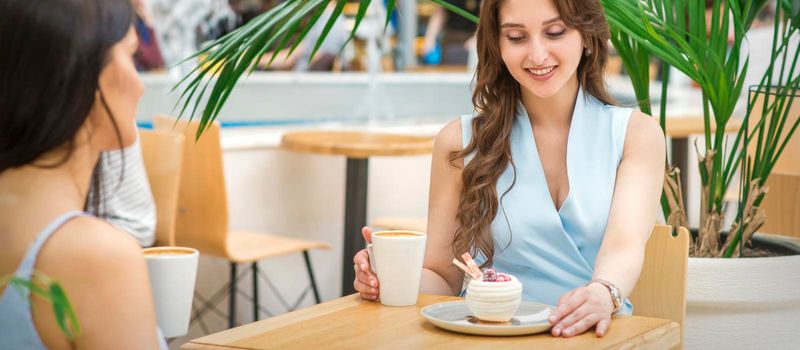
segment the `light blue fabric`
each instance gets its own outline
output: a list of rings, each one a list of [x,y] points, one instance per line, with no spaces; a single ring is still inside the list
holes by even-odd
[[[523,299],[555,306],[561,295],[590,281],[596,259],[607,225],[615,184],[616,172],[622,158],[624,141],[631,109],[605,105],[579,88],[569,132],[567,151],[567,168],[569,183],[569,192],[561,208],[557,211],[551,198],[535,142],[531,122],[524,107],[520,102],[510,138],[515,170],[509,165],[497,182],[498,198],[509,188],[516,178],[513,188],[502,198],[498,212],[491,225],[495,243],[494,269],[517,276],[523,284]],[[472,137],[472,115],[466,115],[461,117],[463,145],[468,145]],[[630,314],[633,308],[627,299],[621,313]],[[486,259],[480,256],[475,259],[481,263]],[[469,162],[473,156],[468,156],[464,161]]]
[[[39,336],[32,319],[29,299],[30,293],[28,289],[7,286],[0,300],[0,348],[5,349],[46,349]],[[87,214],[75,211],[63,214],[52,222],[36,237],[27,250],[14,276],[27,280],[31,278],[39,252],[44,244],[56,230],[68,221],[76,217]]]
[[[29,299],[30,293],[28,289],[22,289],[7,285],[0,299],[0,349],[26,349],[33,350],[46,349],[40,338],[33,321]],[[20,278],[29,280],[33,274],[39,252],[45,243],[63,224],[76,217],[89,215],[79,211],[74,211],[63,214],[50,223],[44,230],[40,232],[28,248],[21,262],[14,275]],[[160,349],[167,349],[167,345],[159,329],[157,331]]]

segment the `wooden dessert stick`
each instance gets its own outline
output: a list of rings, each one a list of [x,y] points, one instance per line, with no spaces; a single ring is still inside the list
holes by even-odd
[[[479,280],[483,280],[482,279],[483,274],[478,266],[474,261],[471,256],[467,251],[466,253],[462,254],[462,258],[465,262],[467,266],[475,272],[475,274],[479,276]]]
[[[468,275],[472,277],[474,279],[478,279],[479,281],[481,277],[475,274],[474,270],[470,268],[463,264],[455,258],[454,258],[452,262],[455,265],[461,269]]]

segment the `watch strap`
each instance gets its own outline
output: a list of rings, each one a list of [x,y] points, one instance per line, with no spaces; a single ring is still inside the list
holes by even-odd
[[[621,293],[617,287],[612,283],[606,280],[596,278],[591,280],[590,282],[586,284],[587,286],[592,283],[598,283],[604,286],[609,290],[614,308],[612,314],[616,314],[621,310],[622,306],[622,298]]]

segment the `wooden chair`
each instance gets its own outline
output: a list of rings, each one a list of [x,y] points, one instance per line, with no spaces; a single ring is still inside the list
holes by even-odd
[[[684,323],[686,308],[686,280],[688,264],[688,254],[690,239],[688,230],[681,226],[673,237],[672,227],[665,225],[656,225],[653,230],[647,243],[644,262],[639,279],[629,298],[634,307],[634,315],[661,318],[671,320],[681,324],[681,334],[683,335]]]
[[[310,288],[317,304],[320,300],[312,269],[308,251],[312,249],[329,249],[329,245],[322,242],[311,241],[246,230],[231,230],[228,226],[227,194],[226,193],[220,141],[220,128],[218,123],[211,124],[199,140],[195,141],[195,135],[199,126],[198,122],[177,121],[172,117],[157,116],[154,120],[154,125],[157,130],[176,130],[185,134],[183,161],[184,170],[182,174],[178,204],[179,208],[176,229],[176,244],[196,248],[203,254],[225,259],[230,262],[231,280],[226,286],[207,300],[199,295],[195,296],[204,304],[196,313],[192,320],[200,319],[204,313],[212,309],[225,295],[225,289],[228,289],[229,305],[229,327],[235,327],[235,302],[238,282],[246,272],[237,275],[237,263],[249,263],[252,271],[253,286],[252,295],[254,320],[258,320],[260,307],[258,299],[258,275],[265,279],[268,287],[274,288],[272,283],[258,269],[257,261],[267,258],[296,253],[303,253],[310,282]],[[308,287],[291,307],[275,290],[279,300],[291,312],[308,293]]]
[[[157,216],[156,225],[156,246],[175,246],[175,233],[177,214],[179,189],[182,165],[184,135],[177,133],[160,131],[140,130],[139,134],[144,164],[155,203]]]
[[[764,200],[761,204],[766,213],[766,223],[757,231],[783,235],[800,238],[800,174],[772,173],[765,184],[770,188]]]

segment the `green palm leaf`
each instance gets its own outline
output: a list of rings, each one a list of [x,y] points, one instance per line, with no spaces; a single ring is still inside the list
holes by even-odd
[[[630,38],[627,42],[615,41],[615,45],[621,53],[626,69],[634,68],[634,73],[638,73],[636,64],[641,59],[629,52],[632,47],[646,51],[681,71],[700,86],[703,95],[706,126],[706,150],[718,153],[711,168],[707,169],[701,163],[701,178],[704,185],[709,185],[712,189],[710,205],[721,209],[724,191],[729,183],[726,176],[735,169],[725,167],[724,131],[742,89],[748,61],[740,64],[740,46],[745,32],[755,17],[754,13],[765,5],[767,1],[746,1],[732,2],[714,1],[710,22],[706,23],[704,2],[698,1],[661,0],[629,1],[602,0],[607,18],[612,28],[612,33],[618,32]],[[644,90],[644,80],[642,74],[631,74],[635,89]],[[718,130],[712,136],[710,132],[710,121],[713,117]],[[734,38],[732,47],[728,47],[729,35]],[[641,100],[641,93],[637,91],[637,98]],[[707,23],[711,32],[706,32]],[[731,23],[734,30],[728,30]]]
[[[753,100],[748,100],[748,110],[743,123],[745,125],[737,136],[734,148],[738,147],[739,142],[743,143],[741,157],[737,158],[735,164],[742,163],[742,183],[747,185],[743,186],[739,193],[739,210],[735,219],[736,230],[731,233],[731,238],[722,254],[723,257],[734,257],[737,251],[741,252],[743,246],[750,234],[759,228],[760,223],[753,224],[753,214],[742,209],[751,196],[755,207],[759,207],[767,194],[760,191],[752,193],[754,183],[761,188],[765,185],[770,174],[788,143],[800,126],[800,115],[790,115],[792,105],[800,102],[800,75],[797,71],[800,60],[800,51],[790,45],[790,40],[800,34],[800,23],[797,19],[800,7],[800,1],[796,0],[783,2],[776,10],[776,21],[773,31],[773,42],[770,63],[755,92],[763,99],[761,111],[754,110]],[[756,121],[752,130],[748,130],[751,118]],[[752,149],[751,143],[755,143],[754,155],[745,150]],[[793,123],[786,123],[793,119]]]
[[[0,279],[0,286],[4,285],[8,285],[17,289],[24,294],[25,289],[29,290],[31,295],[35,295],[43,298],[49,301],[52,305],[56,321],[62,333],[71,341],[75,341],[81,333],[81,327],[74,309],[68,299],[66,294],[60,284],[43,275],[35,272],[30,280],[11,275]]]
[[[181,90],[176,108],[180,117],[188,115],[191,120],[199,113],[200,117],[200,125],[196,137],[200,137],[202,133],[218,116],[242,75],[257,68],[263,56],[272,51],[267,66],[272,63],[280,51],[293,40],[289,55],[293,52],[307,35],[312,27],[321,17],[329,3],[335,2],[335,6],[323,29],[321,36],[316,40],[309,59],[313,58],[332,28],[335,22],[341,15],[348,0],[286,0],[262,14],[238,29],[216,40],[183,61],[200,60],[198,64],[171,90]],[[355,18],[355,24],[348,41],[352,39],[366,15],[371,0],[361,0]],[[443,0],[431,0],[447,9],[477,23],[478,17]],[[387,4],[388,10],[384,25],[388,25],[392,11],[396,6],[396,0],[390,0]]]

